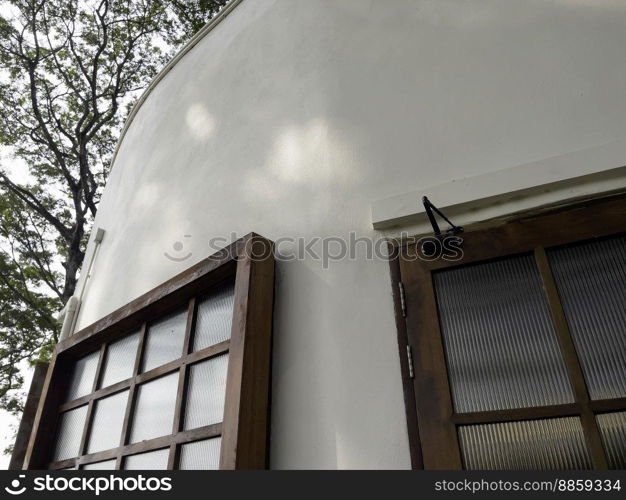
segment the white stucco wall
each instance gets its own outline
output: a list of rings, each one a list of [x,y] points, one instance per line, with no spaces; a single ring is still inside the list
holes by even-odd
[[[88,283],[77,327],[84,327],[209,255],[208,239],[257,232],[269,238],[359,235],[380,238],[372,225],[372,202],[433,186],[602,145],[626,137],[626,3],[618,0],[246,0],[182,58],[147,97],[122,141],[95,223],[107,232]],[[366,261],[362,254],[358,259],[332,263],[329,270],[313,259],[279,263],[277,271],[271,462],[274,468],[405,468],[410,466],[388,267],[384,261]],[[192,257],[179,264],[164,258],[166,250],[175,255],[192,252]],[[186,243],[183,253],[171,250],[177,240]],[[532,171],[541,185],[541,168]],[[508,205],[499,203],[498,210],[506,213]]]

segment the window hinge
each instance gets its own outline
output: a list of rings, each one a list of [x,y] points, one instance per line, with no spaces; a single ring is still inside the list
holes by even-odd
[[[402,282],[398,282],[399,295],[401,308],[402,316],[406,318],[407,313],[406,304],[405,291],[404,286]]]
[[[406,345],[407,358],[408,366],[409,378],[412,379],[414,378],[414,370],[412,352],[410,345]]]

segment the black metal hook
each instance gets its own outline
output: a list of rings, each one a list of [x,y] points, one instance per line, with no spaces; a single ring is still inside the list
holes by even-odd
[[[435,217],[435,213],[436,214],[446,221],[449,224],[450,228],[446,231],[446,235],[457,235],[463,233],[464,231],[463,227],[454,225],[436,206],[432,204],[428,198],[425,195],[422,200],[424,206],[429,220],[433,228],[434,234],[439,240],[442,236],[442,233]]]

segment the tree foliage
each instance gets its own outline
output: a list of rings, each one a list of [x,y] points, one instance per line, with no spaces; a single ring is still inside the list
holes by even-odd
[[[46,358],[57,340],[60,328],[56,319],[58,312],[75,291],[79,271],[83,262],[87,235],[96,212],[120,129],[134,101],[180,44],[184,43],[226,4],[228,0],[8,0],[0,3],[0,407],[16,413],[21,410],[20,390],[23,380],[20,369],[26,362]]]

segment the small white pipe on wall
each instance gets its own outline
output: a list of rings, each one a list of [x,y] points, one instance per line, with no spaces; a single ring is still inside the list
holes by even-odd
[[[75,328],[78,315],[88,280],[90,279],[93,265],[101,243],[105,234],[105,230],[97,227],[94,239],[94,246],[87,269],[87,274],[81,288],[79,296],[75,295],[70,298],[59,314],[59,319],[63,319],[63,323],[60,335],[60,341],[73,334]]]

